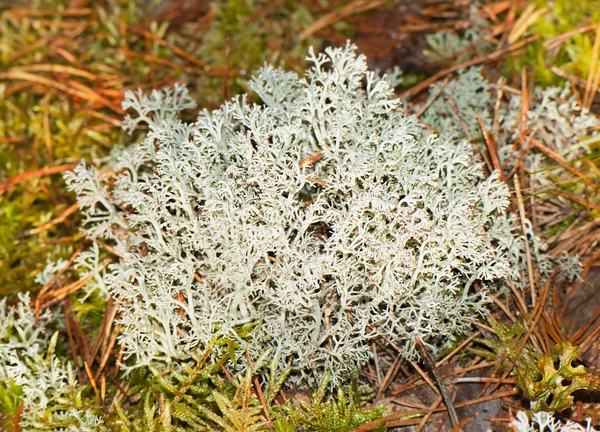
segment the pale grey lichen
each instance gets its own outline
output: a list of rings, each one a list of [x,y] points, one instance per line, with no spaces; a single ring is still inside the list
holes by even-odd
[[[524,411],[519,411],[511,424],[516,432],[597,432],[596,428],[593,428],[589,419],[587,419],[585,426],[569,421],[564,422],[554,417],[552,413],[546,412],[535,412],[530,420]]]
[[[459,71],[456,78],[446,83],[437,83],[431,86],[429,93],[433,95],[440,94],[423,113],[421,120],[431,127],[439,134],[451,137],[470,138],[482,136],[481,128],[476,117],[481,116],[488,130],[491,126],[493,115],[493,100],[492,85],[482,76],[480,67],[474,67]]]
[[[515,151],[517,142],[521,148],[532,149],[531,140],[535,139],[568,160],[573,160],[572,165],[578,167],[584,162],[577,159],[590,152],[590,144],[600,140],[600,121],[597,117],[581,107],[567,84],[563,87],[534,88],[525,117],[525,125],[522,125],[522,100],[520,94],[514,94],[516,90],[497,83],[491,83],[482,75],[480,66],[459,71],[455,79],[450,80],[441,90],[442,82],[432,86],[429,92],[430,96],[439,95],[424,111],[421,119],[439,134],[467,138],[481,143],[482,149],[486,150],[483,133],[477,117],[480,116],[488,132],[499,134],[495,139],[499,157],[503,165],[509,171],[522,156],[519,151]],[[542,175],[535,174],[535,181],[544,184],[551,183],[549,164],[558,165],[539,151],[527,151],[524,156],[534,172],[546,170]],[[559,166],[551,172],[558,177],[565,169]]]
[[[43,310],[37,320],[34,309],[30,305],[29,294],[19,294],[19,301],[14,307],[7,307],[6,298],[0,300],[0,382],[7,383],[12,382],[21,388],[23,395],[23,408],[20,415],[19,428],[24,431],[50,430],[55,431],[67,430],[72,431],[105,431],[102,420],[91,412],[66,403],[72,393],[76,392],[78,384],[71,367],[62,363],[54,353],[59,333],[52,328],[60,324],[60,320],[49,310]],[[70,424],[69,428],[53,427],[52,424]],[[69,419],[63,423],[60,419]]]
[[[532,195],[539,202],[552,196],[553,190],[563,188],[572,194],[584,193],[588,185],[578,177],[568,183],[564,180],[575,177],[561,160],[569,161],[568,165],[584,171],[586,160],[592,156],[593,144],[600,141],[600,119],[581,107],[567,84],[563,87],[534,88],[524,116],[522,112],[522,98],[518,91],[501,83],[490,83],[482,74],[480,68],[475,67],[461,71],[441,89],[442,82],[432,86],[429,93],[431,98],[438,97],[427,106],[420,118],[436,133],[442,136],[469,139],[476,151],[489,156],[489,150],[478,117],[480,117],[488,134],[493,137],[494,145],[505,176],[515,172],[515,166],[522,164],[529,188],[522,193],[528,201]],[[574,279],[582,269],[577,256],[570,257],[562,254],[553,258],[548,254],[546,244],[534,233],[530,221],[525,221],[525,234],[530,244],[537,267],[543,281],[558,268],[563,270],[561,279]],[[513,261],[512,268],[526,270],[521,254],[521,264]],[[553,214],[550,219],[557,220]],[[551,158],[548,154],[557,155]]]
[[[82,165],[66,176],[69,187],[77,193],[89,236],[107,238],[125,257],[103,277],[107,291],[120,300],[121,341],[133,367],[187,357],[191,350],[203,349],[216,334],[237,338],[236,329],[253,322],[250,340],[238,340],[242,350],[247,348],[253,358],[270,346],[280,367],[293,366],[299,381],[329,370],[338,379],[371,358],[371,342],[378,338],[392,341],[408,359],[415,356],[414,340],[421,339],[435,346],[469,327],[465,318],[485,311],[486,293],[505,278],[518,278],[518,271],[509,265],[522,257],[523,240],[516,237],[514,220],[504,214],[509,193],[495,174],[486,180],[467,140],[430,136],[415,118],[407,115],[386,79],[368,71],[365,58],[352,45],[320,54],[309,53],[310,68],[304,78],[266,65],[249,85],[263,104],[251,104],[240,95],[213,112],[202,111],[195,123],[185,124],[174,113],[193,104],[183,86],[146,96],[128,93],[125,105],[139,112],[126,123],[133,127],[143,120],[150,127],[145,140],[121,151],[107,176]]]
[[[425,39],[429,47],[422,51],[424,55],[438,61],[452,57],[457,64],[471,59],[475,53],[476,54],[483,56],[489,53],[492,49],[494,45],[490,42],[489,34],[489,30],[492,26],[490,21],[482,12],[482,5],[477,1],[473,1],[470,6],[469,17],[467,28],[461,32],[460,29],[455,29],[429,33],[425,35]],[[460,23],[456,23],[457,27]]]

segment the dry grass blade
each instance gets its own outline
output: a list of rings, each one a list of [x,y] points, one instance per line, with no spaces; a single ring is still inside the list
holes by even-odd
[[[509,43],[513,43],[519,39],[527,30],[530,27],[538,21],[542,15],[546,13],[547,8],[541,8],[536,10],[534,4],[530,4],[521,15],[512,28],[508,35],[507,39]]]
[[[596,29],[596,34],[592,50],[591,61],[589,68],[585,89],[583,104],[584,108],[590,109],[593,98],[593,88],[595,84],[594,82],[597,74],[596,73],[597,67],[598,57],[600,50],[600,28]]]

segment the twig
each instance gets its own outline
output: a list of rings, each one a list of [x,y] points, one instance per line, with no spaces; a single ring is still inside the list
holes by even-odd
[[[451,423],[453,427],[457,426],[459,423],[458,417],[452,401],[452,398],[435,364],[435,360],[423,344],[421,340],[417,339],[415,344],[421,355],[422,359],[433,375],[440,392],[448,411]]]

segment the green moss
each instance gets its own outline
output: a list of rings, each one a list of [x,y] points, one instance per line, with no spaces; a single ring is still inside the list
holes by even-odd
[[[541,16],[529,30],[531,35],[541,35],[540,39],[527,46],[525,54],[512,58],[507,59],[506,66],[508,74],[519,72],[524,67],[529,69],[534,68],[536,75],[536,84],[544,86],[553,85],[559,85],[565,80],[551,71],[550,67],[555,66],[574,76],[585,80],[588,76],[592,59],[592,49],[596,31],[590,31],[572,36],[566,40],[556,48],[548,50],[543,45],[547,40],[574,30],[579,27],[589,24],[597,23],[600,19],[600,0],[583,0],[579,1],[563,0],[535,0],[535,7],[540,8],[547,8],[546,12]]]
[[[553,346],[551,355],[546,355],[535,348],[531,343],[527,343],[519,350],[525,327],[523,323],[519,321],[510,326],[490,320],[490,325],[499,340],[495,341],[488,339],[475,339],[476,343],[485,349],[471,348],[471,352],[487,360],[493,361],[504,359],[499,371],[504,371],[514,360],[514,367],[511,371],[511,375],[516,377],[515,384],[527,399],[531,401],[531,410],[555,411],[560,412],[572,407],[574,403],[573,393],[579,390],[585,390],[595,392],[600,391],[600,378],[598,374],[582,365],[573,366],[573,362],[579,358],[578,347],[564,341]]]

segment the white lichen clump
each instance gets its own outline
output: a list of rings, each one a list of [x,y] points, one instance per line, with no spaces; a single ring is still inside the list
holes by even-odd
[[[497,281],[517,274],[510,266],[522,249],[522,241],[514,237],[514,222],[503,214],[508,202],[508,190],[494,175],[487,179],[467,140],[429,137],[416,119],[406,114],[386,79],[368,71],[365,57],[356,55],[354,46],[308,55],[313,65],[304,78],[266,65],[249,86],[263,103],[251,104],[246,97],[237,97],[213,112],[203,111],[192,125],[179,120],[179,111],[194,106],[184,86],[147,95],[128,93],[123,106],[138,113],[124,123],[132,130],[140,121],[150,128],[145,139],[120,153],[107,175],[82,165],[66,176],[69,187],[77,193],[90,237],[105,237],[124,258],[103,276],[102,287],[121,301],[122,342],[135,367],[188,356],[190,351],[203,350],[217,333],[236,339],[236,330],[253,323],[250,338],[238,341],[254,358],[270,347],[280,367],[293,366],[299,379],[329,370],[338,378],[368,360],[374,339],[392,341],[406,358],[415,356],[414,341],[421,338],[434,346],[468,327],[465,318],[484,311],[485,294]]]

